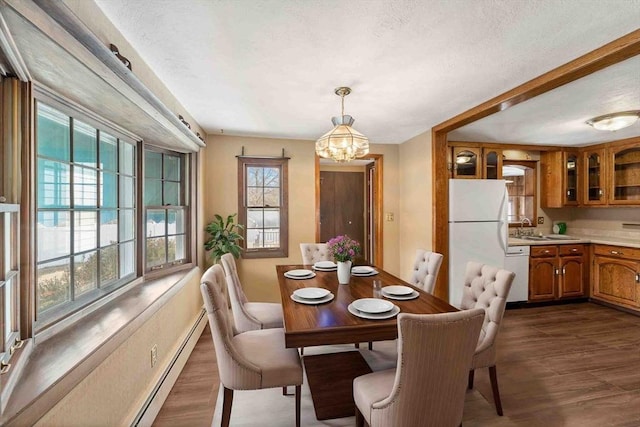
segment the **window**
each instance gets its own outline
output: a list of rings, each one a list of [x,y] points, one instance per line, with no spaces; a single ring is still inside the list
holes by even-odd
[[[519,226],[524,223],[527,226],[535,226],[536,220],[536,161],[513,161],[505,160],[503,163],[503,176],[505,180],[509,197],[508,216],[509,225]],[[527,219],[531,223],[526,223]]]
[[[244,258],[288,257],[288,219],[287,174],[288,158],[276,159],[239,157],[238,163],[239,171],[239,223],[244,225]]]
[[[39,322],[58,318],[82,307],[135,278],[136,272],[135,205],[136,183],[136,152],[134,143],[115,136],[114,132],[96,128],[80,118],[72,117],[42,102],[37,101],[36,134],[37,157],[36,196],[37,289],[36,294],[36,309]]]
[[[20,303],[19,244],[18,240],[19,230],[19,205],[0,203],[0,302],[0,332],[2,339],[0,346],[0,359],[3,369],[8,363],[13,351],[12,347],[21,345],[20,338],[20,320],[18,316]]]
[[[188,213],[186,200],[188,192],[186,187],[185,178],[188,174],[186,170],[186,155],[172,152],[164,152],[145,149],[145,179],[144,200],[146,216],[146,270],[156,270],[184,263],[187,259],[187,225]]]

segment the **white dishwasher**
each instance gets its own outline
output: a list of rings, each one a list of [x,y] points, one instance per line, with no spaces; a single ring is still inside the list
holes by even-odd
[[[529,257],[530,253],[530,246],[509,246],[505,255],[504,265],[504,269],[514,272],[515,275],[513,283],[506,302],[520,302],[528,300]]]

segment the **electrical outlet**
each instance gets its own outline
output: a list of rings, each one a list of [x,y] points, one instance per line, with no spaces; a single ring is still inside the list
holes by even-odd
[[[544,224],[544,217],[538,217],[537,219],[537,223],[540,224]]]
[[[157,361],[157,344],[154,344],[152,348],[151,349],[151,367],[153,367],[156,365]]]
[[[391,222],[394,221],[394,214],[391,212],[387,213],[386,214],[386,220],[387,222]]]

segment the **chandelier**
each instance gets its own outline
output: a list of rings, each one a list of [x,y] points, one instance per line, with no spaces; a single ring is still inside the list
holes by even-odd
[[[369,151],[369,139],[351,127],[355,120],[349,115],[344,115],[344,97],[351,93],[351,89],[347,87],[340,87],[335,89],[335,93],[341,97],[341,101],[342,109],[340,117],[332,117],[332,121],[334,128],[322,136],[316,141],[315,148],[317,155],[324,158],[332,159],[337,162],[347,162],[357,158],[365,156]]]

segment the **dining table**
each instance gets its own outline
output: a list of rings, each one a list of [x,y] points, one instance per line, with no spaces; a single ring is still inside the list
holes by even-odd
[[[352,275],[348,284],[339,284],[336,271],[322,271],[310,265],[277,265],[276,269],[283,308],[285,343],[286,348],[300,348],[316,346],[359,343],[392,340],[398,337],[397,313],[433,314],[458,311],[454,306],[408,283],[377,266],[370,266],[370,274]],[[360,352],[356,350],[303,356],[303,361],[317,419],[321,420],[355,415],[352,391],[352,381],[356,377],[372,371]],[[395,285],[410,287],[413,291],[413,299],[390,299],[384,294],[375,296],[394,304],[394,311],[386,318],[364,318],[358,310],[354,310],[354,302],[374,297],[373,281],[378,279],[382,288]],[[318,300],[323,302],[303,301],[293,294],[305,288],[319,288],[330,292],[333,297],[328,296]],[[305,270],[310,274],[300,275]]]

